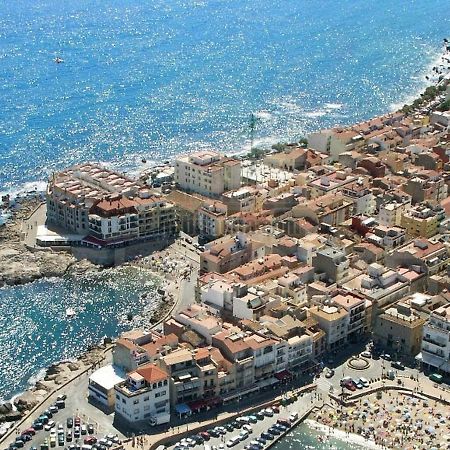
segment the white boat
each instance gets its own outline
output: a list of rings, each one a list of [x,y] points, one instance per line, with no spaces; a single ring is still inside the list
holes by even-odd
[[[66,317],[69,318],[73,318],[76,314],[75,310],[72,308],[70,307],[66,309]]]

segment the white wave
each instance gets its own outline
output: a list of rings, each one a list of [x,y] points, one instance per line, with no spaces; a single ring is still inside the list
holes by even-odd
[[[343,104],[337,103],[326,103],[324,106],[325,109],[332,110],[337,110],[342,108],[343,106]]]
[[[356,434],[351,433],[347,434],[345,431],[330,427],[326,425],[320,423],[311,419],[306,419],[305,422],[309,427],[313,429],[324,433],[328,436],[344,441],[352,443],[367,449],[378,450],[383,447],[370,440],[365,439],[364,437]]]
[[[390,104],[390,111],[394,112],[399,110],[406,104],[411,104],[415,100],[419,98],[421,93],[429,86],[436,84],[440,76],[449,76],[450,70],[444,69],[442,74],[438,74],[432,70],[435,67],[439,67],[442,62],[443,58],[450,58],[450,52],[443,50],[445,51],[438,50],[440,51],[434,51],[429,63],[424,69],[422,73],[411,78],[414,80],[422,80],[418,87],[417,91],[404,97],[401,101]]]
[[[47,181],[33,181],[31,182],[26,182],[21,185],[9,190],[5,190],[0,192],[0,196],[9,195],[13,199],[19,196],[22,196],[29,193],[42,193],[46,191]]]
[[[254,116],[260,119],[265,120],[269,120],[272,118],[272,114],[268,111],[266,110],[262,110],[255,113],[254,112]]]
[[[303,113],[303,114],[305,117],[314,118],[322,117],[326,115],[327,113],[327,111],[321,110],[316,110],[314,111],[308,111]]]

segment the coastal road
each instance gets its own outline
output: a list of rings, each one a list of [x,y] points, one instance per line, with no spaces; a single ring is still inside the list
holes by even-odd
[[[248,438],[233,447],[232,449],[241,450],[253,440],[258,437],[270,427],[276,423],[277,419],[282,418],[287,419],[293,412],[297,412],[300,418],[310,410],[317,402],[313,393],[308,393],[299,398],[297,401],[285,407],[281,406],[279,415],[275,413],[273,417],[265,417],[264,420],[260,420],[256,423],[250,424],[252,428],[252,432]],[[241,430],[237,429],[215,438],[213,437],[205,443],[211,447],[215,445],[218,449],[221,444],[225,444],[231,437],[238,435]],[[203,449],[204,445],[197,445],[193,448]],[[185,430],[180,426],[180,432]],[[170,449],[174,449],[176,447],[171,445]]]
[[[82,423],[89,423],[94,424],[95,434],[98,438],[110,433],[118,434],[120,439],[124,437],[118,430],[113,427],[114,414],[106,414],[88,401],[87,397],[89,376],[91,371],[81,376],[59,392],[54,394],[49,400],[43,403],[39,409],[27,423],[19,430],[22,431],[31,425],[32,421],[35,419],[52,404],[55,402],[57,395],[64,394],[67,396],[66,402],[66,407],[54,415],[52,419],[58,424],[60,423],[64,425],[65,431],[67,431],[66,424],[67,418],[77,416],[81,418]],[[42,430],[37,432],[33,439],[25,445],[24,449],[28,450],[32,447],[39,447],[49,435],[48,431]],[[111,361],[111,352],[107,352],[107,357],[104,363],[108,365]],[[16,436],[12,436],[4,445],[5,449],[8,444],[14,440]],[[82,442],[81,438],[78,442]]]

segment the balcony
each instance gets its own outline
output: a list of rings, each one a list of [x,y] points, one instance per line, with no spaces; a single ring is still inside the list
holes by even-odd
[[[439,353],[426,348],[422,347],[421,351],[427,353],[431,354],[440,358],[445,359],[445,355],[444,352]]]
[[[446,347],[446,343],[442,342],[440,342],[431,338],[423,337],[423,339],[422,340],[431,344],[434,345],[444,348]]]

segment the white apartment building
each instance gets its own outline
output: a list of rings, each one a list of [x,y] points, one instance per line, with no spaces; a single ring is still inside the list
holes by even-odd
[[[441,306],[432,312],[428,321],[424,325],[423,329],[422,348],[422,362],[431,369],[441,372],[450,373],[450,303],[446,305]]]
[[[239,188],[241,181],[241,162],[232,158],[227,158],[215,151],[200,151],[186,156],[179,156],[175,162],[175,181],[181,190],[189,192],[196,192],[209,197],[217,198],[225,192]]]
[[[400,203],[402,202],[393,201],[389,203],[384,204],[379,207],[379,212],[377,218],[379,224],[388,227],[401,226],[401,219],[403,214],[411,207],[410,203],[406,202]]]
[[[170,422],[170,400],[169,377],[165,371],[151,363],[141,366],[136,370],[129,373],[125,382],[117,384],[115,388],[116,393],[115,410],[116,414],[120,415],[125,421],[132,423],[142,421],[146,421],[152,425],[156,425]]]

